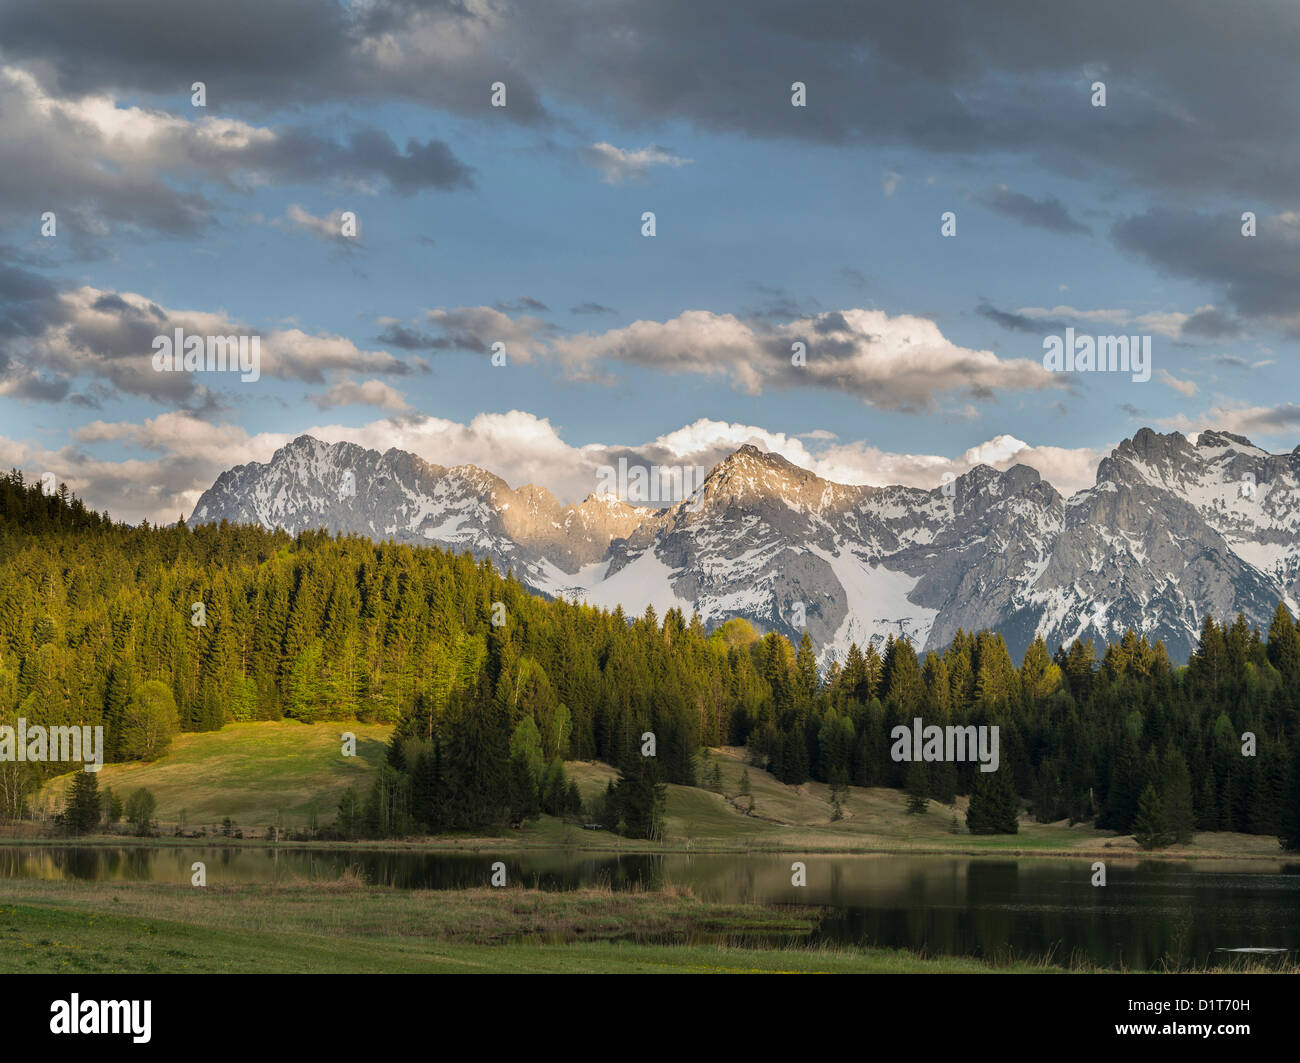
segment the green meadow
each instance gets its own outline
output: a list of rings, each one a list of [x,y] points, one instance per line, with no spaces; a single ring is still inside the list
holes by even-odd
[[[1135,840],[1081,824],[1022,822],[1016,835],[973,836],[964,830],[965,797],[950,806],[931,802],[925,814],[908,814],[905,794],[894,789],[850,787],[842,805],[842,818],[834,822],[829,785],[812,781],[793,788],[746,762],[742,748],[720,748],[701,761],[700,780],[708,779],[716,763],[722,778],[721,791],[669,784],[664,838],[657,842],[626,839],[545,816],[487,839],[459,836],[326,844],[389,848],[553,848],[616,851],[999,853],[1023,855],[1138,855]],[[124,797],[141,786],[155,793],[164,842],[182,818],[188,831],[204,825],[213,832],[228,816],[250,842],[261,838],[267,827],[300,828],[333,821],[341,795],[351,785],[364,794],[384,754],[391,727],[351,722],[308,724],[280,721],[228,725],[220,731],[181,734],[164,757],[153,763],[110,764],[101,769],[99,783]],[[1143,859],[1197,858],[1276,859],[1279,851],[1274,837],[1225,833],[1198,833],[1189,844],[1142,855]],[[604,789],[617,772],[601,762],[567,762],[566,770],[588,800]],[[34,801],[48,815],[62,807],[72,774],[53,779]],[[347,730],[357,735],[357,756],[342,757],[340,735]],[[747,775],[749,795],[741,794]]]

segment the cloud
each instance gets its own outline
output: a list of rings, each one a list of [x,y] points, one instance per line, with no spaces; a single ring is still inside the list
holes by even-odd
[[[1252,362],[1239,356],[1225,355],[1220,354],[1213,357],[1213,363],[1227,367],[1246,370],[1253,370],[1277,364],[1274,359],[1264,359]]]
[[[531,314],[513,318],[495,307],[479,306],[427,311],[427,321],[443,334],[435,342],[440,346],[476,353],[489,353],[494,343],[505,343],[507,359],[527,364],[545,350],[545,339],[555,333],[555,326]]]
[[[1180,431],[1187,435],[1205,428],[1230,432],[1256,440],[1267,438],[1289,443],[1300,423],[1300,406],[1290,402],[1269,406],[1250,406],[1243,403],[1223,403],[1209,408],[1194,418],[1181,414],[1157,422],[1159,427]]]
[[[756,395],[769,388],[807,387],[850,394],[878,408],[916,412],[934,408],[941,396],[955,392],[988,401],[1001,391],[1043,390],[1061,386],[1061,381],[1032,359],[1002,360],[992,352],[963,348],[946,339],[932,320],[906,315],[891,317],[882,311],[855,309],[825,312],[773,327],[750,325],[732,315],[692,309],[666,322],[642,321],[603,333],[556,337],[549,344],[562,364],[578,375],[615,361],[667,372],[726,376],[734,388]],[[806,365],[792,364],[792,348],[797,342],[806,345]]]
[[[1158,369],[1155,374],[1161,382],[1185,397],[1192,397],[1198,392],[1198,386],[1194,381],[1180,379],[1163,369]]]
[[[1000,310],[985,302],[977,307],[976,312],[1007,330],[1042,335],[1046,332],[1062,332],[1066,326],[1063,321],[1043,318],[1033,314]]]
[[[213,409],[219,402],[206,386],[222,374],[155,371],[152,361],[155,336],[174,336],[176,328],[188,335],[260,337],[260,376],[320,383],[339,371],[402,376],[425,369],[421,362],[403,360],[386,351],[360,349],[351,339],[328,333],[311,334],[297,328],[259,329],[223,314],[194,309],[166,308],[135,292],[111,292],[88,286],[61,291],[36,275],[12,268],[0,270],[0,340],[9,339],[0,350],[0,394],[37,401],[60,401],[69,396],[73,382],[88,380],[108,394],[133,395],[194,409]],[[238,374],[225,374],[237,382]]]
[[[424,5],[398,0],[378,0],[346,5],[327,0],[225,0],[218,11],[199,5],[160,11],[151,0],[119,0],[111,13],[95,0],[68,0],[57,18],[41,0],[17,0],[0,7],[0,38],[8,54],[24,57],[53,71],[61,83],[76,92],[124,91],[168,94],[187,88],[196,77],[207,77],[210,105],[249,104],[272,109],[347,98],[411,100],[421,106],[480,116],[489,110],[489,84],[496,79],[509,84],[508,107],[490,111],[494,119],[515,123],[540,122],[546,118],[525,72],[531,59],[516,61],[508,55],[519,48],[506,39],[508,3],[473,0],[459,4]]]
[[[1141,215],[1130,217],[1116,224],[1112,232],[1117,245],[1140,256],[1162,273],[1191,279],[1215,287],[1240,316],[1280,326],[1294,335],[1300,334],[1300,308],[1296,306],[1295,293],[1300,286],[1300,215],[1285,213],[1258,220],[1257,236],[1243,237],[1238,214],[1206,215],[1183,209],[1154,208]],[[1216,330],[1225,337],[1239,333],[1241,326],[1214,314],[1200,316],[1193,327],[1201,335],[1217,339]]]
[[[545,303],[529,296],[521,296],[517,300],[509,301],[499,301],[494,305],[497,310],[507,313],[538,312],[548,312],[549,308]]]
[[[569,313],[576,315],[591,315],[614,314],[618,311],[599,303],[590,301],[586,301],[570,308]]]
[[[324,392],[315,396],[312,400],[319,409],[353,405],[366,405],[401,413],[409,412],[411,408],[402,393],[386,383],[375,379],[359,382],[349,379],[337,383]]]
[[[959,395],[988,401],[1000,392],[1045,390],[1062,385],[1035,360],[1006,358],[953,344],[929,319],[860,309],[823,312],[778,323],[743,321],[732,315],[693,310],[665,322],[641,321],[605,332],[566,334],[541,317],[481,306],[429,310],[420,326],[382,317],[379,342],[406,351],[444,349],[486,354],[501,342],[511,363],[551,360],[575,378],[590,378],[616,362],[672,373],[720,375],[741,391],[756,395],[768,389],[810,388],[850,394],[877,408],[915,412],[934,409],[943,397]],[[71,382],[86,376],[120,392],[178,404],[194,401],[200,384],[195,373],[156,373],[151,361],[154,337],[183,329],[187,334],[260,337],[262,376],[321,384],[334,374],[401,376],[428,370],[424,361],[360,347],[347,337],[286,327],[263,331],[222,313],[163,307],[142,295],[84,287],[60,292],[43,285],[37,275],[11,270],[0,277],[16,295],[11,328],[25,332],[0,365],[0,377],[10,394],[60,399]],[[792,364],[795,344],[804,344],[806,364]],[[515,306],[544,304],[525,296]]]
[[[315,216],[297,204],[290,204],[286,211],[285,222],[289,227],[306,232],[325,242],[347,246],[352,244],[355,239],[360,239],[362,233],[360,219],[356,218],[356,238],[343,236],[343,216],[345,212],[341,209],[336,209],[326,216]]]
[[[1027,195],[1013,191],[1005,185],[999,185],[976,197],[977,202],[996,212],[1027,226],[1060,233],[1089,234],[1091,230],[1071,217],[1068,210],[1060,200],[1054,197],[1046,197],[1036,200]]]
[[[0,216],[27,219],[53,209],[62,229],[85,251],[115,227],[191,237],[208,225],[218,205],[210,196],[213,188],[240,189],[267,183],[313,180],[325,173],[340,184],[368,188],[380,181],[401,196],[426,188],[449,190],[472,185],[470,170],[442,142],[409,140],[402,152],[384,132],[370,128],[353,129],[341,143],[302,128],[271,128],[197,110],[198,118],[183,117],[154,109],[120,104],[112,95],[54,95],[29,71],[11,65],[0,67],[0,140],[6,144],[5,165],[0,168]]]
[[[1093,324],[1124,325],[1133,318],[1129,311],[1121,309],[1102,309],[1084,310],[1066,305],[1059,305],[1053,308],[1027,307],[1019,309],[1016,313],[1027,318],[1053,321],[1060,320]]]
[[[1094,485],[1097,464],[1112,448],[1066,448],[1031,445],[1005,433],[972,447],[955,457],[931,454],[890,453],[860,442],[835,446],[819,452],[815,470],[819,475],[837,482],[878,486],[899,485],[931,489],[942,483],[946,473],[959,477],[981,463],[1004,471],[1016,464],[1032,467],[1064,495]]]
[[[1008,330],[1042,335],[1046,332],[1062,332],[1067,327],[1090,327],[1098,331],[1109,328],[1133,328],[1142,333],[1152,333],[1175,339],[1191,340],[1229,338],[1242,335],[1244,331],[1238,322],[1211,304],[1204,305],[1190,314],[1174,310],[1140,313],[1118,308],[1079,309],[1069,305],[1059,305],[1051,308],[1025,307],[1015,311],[1003,311],[984,302],[977,306],[976,312]]]
[[[674,154],[671,150],[654,145],[635,150],[621,149],[604,141],[583,149],[583,156],[586,161],[601,171],[603,182],[615,184],[630,180],[639,180],[647,178],[652,166],[680,167],[694,161]]]
[[[73,92],[174,93],[201,72],[222,104],[276,109],[337,100],[399,100],[481,120],[542,126],[551,120],[540,99],[593,107],[626,130],[686,122],[696,129],[774,140],[908,148],[946,157],[1022,158],[1073,179],[1173,192],[1222,194],[1285,205],[1293,195],[1300,143],[1274,134],[1300,125],[1300,76],[1293,59],[1300,45],[1300,9],[1272,2],[1263,15],[1226,24],[1216,4],[1181,5],[1171,33],[1167,5],[1155,0],[1101,0],[1089,5],[1043,5],[1027,18],[1022,0],[960,6],[941,0],[867,6],[812,0],[799,6],[718,2],[703,18],[695,0],[593,6],[583,0],[469,0],[453,4],[382,0],[342,5],[328,0],[236,0],[160,12],[153,1],[11,0],[0,8],[0,40],[13,60],[42,67]],[[1088,107],[1090,74],[1113,70],[1110,108]],[[788,87],[794,74],[809,85],[809,107],[789,107]],[[491,81],[508,85],[508,107],[489,106]],[[1198,76],[1207,55],[1215,56],[1215,77]],[[863,100],[898,100],[899,106],[863,107]]]

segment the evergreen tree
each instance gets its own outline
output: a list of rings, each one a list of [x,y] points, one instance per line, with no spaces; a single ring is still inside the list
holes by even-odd
[[[1170,836],[1162,803],[1154,785],[1148,784],[1140,795],[1137,814],[1134,826],[1134,836],[1140,848],[1148,850],[1163,847],[1169,844]]]
[[[69,834],[80,835],[91,833],[99,826],[101,815],[101,805],[96,772],[78,771],[75,775],[68,796],[68,802],[62,816],[63,827]]]
[[[1018,833],[1018,802],[1008,773],[1002,770],[991,772],[976,771],[966,818],[967,829],[973,834],[995,834]]]
[[[1170,745],[1166,750],[1162,765],[1163,788],[1162,804],[1165,822],[1172,844],[1185,844],[1192,840],[1195,824],[1191,779],[1184,757]]]
[[[338,831],[347,839],[356,839],[360,834],[364,826],[364,816],[362,800],[355,787],[350,786],[344,793],[339,803],[336,824]]]
[[[1281,809],[1279,839],[1282,848],[1289,852],[1300,852],[1300,741],[1296,741],[1289,768],[1286,792],[1286,799]]]
[[[919,760],[914,760],[909,764],[907,775],[906,793],[908,798],[906,811],[910,814],[925,814],[928,805],[929,789],[926,764]]]
[[[525,753],[516,753],[510,759],[509,803],[511,824],[520,825],[530,819],[536,819],[542,811],[539,795],[538,781]]]
[[[664,813],[666,807],[667,787],[658,781],[655,758],[639,757],[632,760],[620,775],[615,792],[615,800],[625,833],[630,837],[657,840],[662,837]]]

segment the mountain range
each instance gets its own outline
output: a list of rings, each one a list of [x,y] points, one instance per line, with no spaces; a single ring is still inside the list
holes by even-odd
[[[498,476],[472,465],[440,467],[402,450],[377,451],[301,435],[269,460],[228,469],[201,497],[189,521],[194,525],[224,520],[299,531],[316,528],[471,552],[513,572],[530,589],[636,615],[652,604],[660,617],[673,605],[713,627],[735,616],[798,639],[805,624],[823,661],[842,658],[851,643],[881,643],[890,635],[908,637],[918,649],[944,647],[958,629],[999,629],[1016,659],[1039,631],[1051,647],[1077,639],[1116,640],[1130,627],[1164,643],[1175,661],[1188,658],[1205,616],[1244,616],[1265,630],[1280,599],[1294,611],[1300,592],[1300,449],[1275,455],[1230,432],[1203,431],[1194,438],[1142,429],[1099,463],[1095,485],[1065,498],[1033,469],[1017,464],[1002,472],[982,464],[939,488],[850,486],[827,481],[773,453],[746,444],[715,466],[691,498],[666,507],[636,506],[606,492],[567,505],[542,486],[511,487]]]

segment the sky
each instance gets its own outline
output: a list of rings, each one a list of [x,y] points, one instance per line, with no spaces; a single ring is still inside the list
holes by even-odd
[[[1065,495],[1092,485],[1098,461],[1138,429],[1234,431],[1277,453],[1300,443],[1299,328],[1300,4],[1108,2],[870,3],[661,0],[593,5],[577,0],[225,0],[223,4],[5,0],[0,5],[0,466],[54,479],[120,520],[169,522],[185,515],[224,468],[269,457],[298,434],[408,450],[437,465],[473,464],[577,502],[598,488],[600,466],[628,460],[708,467],[748,441],[837,482],[933,486],[978,464],[1030,464]],[[157,371],[155,339],[183,334],[258,337],[260,374]],[[1150,374],[1048,370],[1044,342],[1066,335],[1149,337]]]

